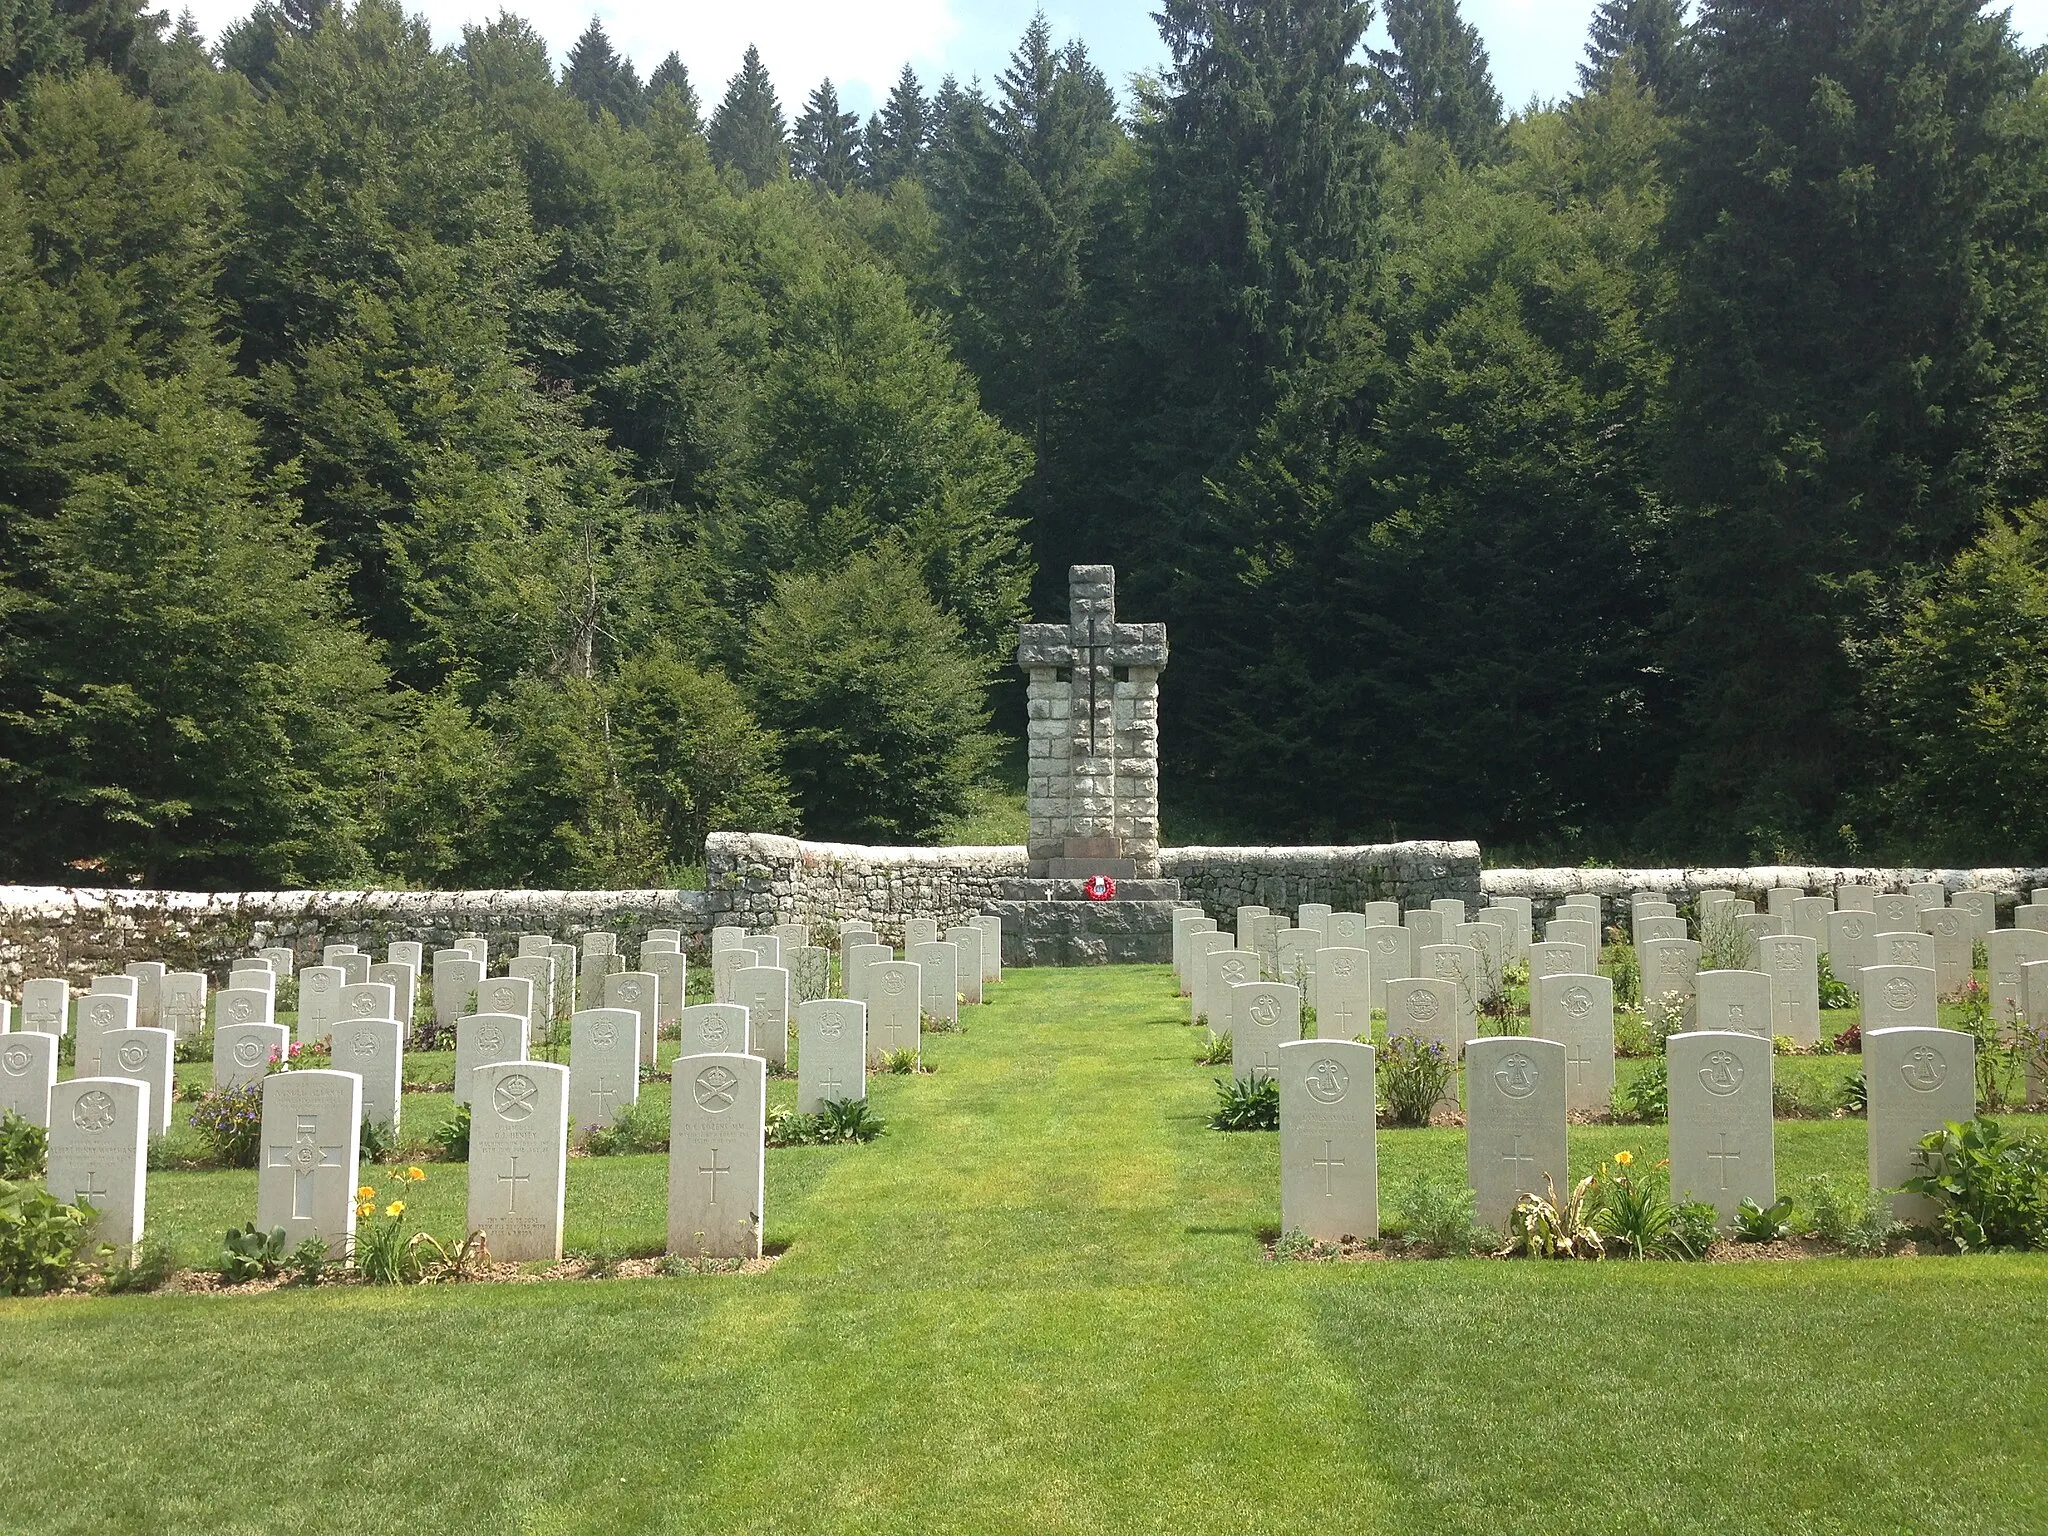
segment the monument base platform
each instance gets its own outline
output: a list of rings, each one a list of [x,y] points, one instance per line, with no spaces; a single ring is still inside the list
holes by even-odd
[[[1173,912],[1189,903],[1173,899],[1092,901],[1057,898],[1001,900],[988,903],[985,910],[1003,921],[1003,965],[1021,967],[1171,963]]]

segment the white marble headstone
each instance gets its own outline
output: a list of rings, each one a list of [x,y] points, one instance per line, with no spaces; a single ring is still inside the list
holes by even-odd
[[[909,1049],[921,1056],[921,969],[912,961],[884,961],[868,965],[865,981],[870,1059],[877,1061],[896,1050]]]
[[[1228,989],[1233,1076],[1238,1079],[1273,1077],[1278,1070],[1280,1045],[1301,1038],[1301,989],[1286,983],[1260,981],[1237,984]]]
[[[903,930],[905,952],[913,945],[938,942],[939,924],[935,919],[920,917],[909,917],[904,919]]]
[[[766,1062],[753,1055],[692,1055],[677,1061],[672,1096],[669,1175],[668,1250],[674,1254],[751,1258],[760,1256],[764,1208]]]
[[[682,1012],[679,1021],[681,1043],[680,1054],[724,1053],[741,1054],[748,1052],[750,1027],[746,1008],[729,1002],[687,1006]]]
[[[1565,1046],[1564,1064],[1566,1105],[1569,1112],[1595,1113],[1608,1111],[1612,1103],[1615,1078],[1615,1041],[1612,980],[1601,975],[1571,974],[1544,977],[1531,982],[1531,1030],[1535,1036],[1558,1041]]]
[[[1703,970],[1696,974],[1696,1018],[1702,1032],[1743,1032],[1771,1038],[1774,1024],[1773,981],[1768,973],[1748,970]]]
[[[1503,1232],[1522,1194],[1546,1194],[1553,1184],[1560,1199],[1568,1193],[1565,1047],[1561,1043],[1534,1037],[1501,1036],[1470,1039],[1465,1043],[1468,1180],[1477,1197],[1477,1220]]]
[[[918,965],[921,990],[920,1006],[924,1016],[949,1022],[958,1022],[958,995],[959,953],[952,944],[934,942],[913,945],[905,959]]]
[[[353,1072],[341,1070],[296,1070],[271,1074],[263,1080],[261,1148],[256,1224],[263,1231],[284,1227],[287,1253],[309,1238],[323,1239],[332,1259],[348,1256],[356,1228],[356,1197],[363,1105],[362,1079]]]
[[[66,1203],[88,1201],[99,1214],[93,1239],[113,1245],[118,1251],[131,1250],[141,1240],[144,1224],[147,1150],[155,1121],[148,1083],[132,1079],[83,1077],[56,1084],[51,1093],[45,1187],[53,1197]]]
[[[826,1101],[866,1099],[865,1075],[867,1058],[865,1004],[846,1000],[821,999],[802,1002],[797,1009],[798,1065],[798,1112],[814,1115]]]
[[[300,1044],[311,1044],[327,1038],[340,1011],[340,993],[346,983],[345,973],[339,966],[304,967],[299,973],[296,1039]]]
[[[639,1088],[638,1057],[639,1015],[631,1009],[601,1008],[579,1011],[572,1016],[570,1047],[570,1115],[580,1134],[614,1125],[621,1114],[637,1101]]]
[[[1767,1209],[1776,1202],[1773,1126],[1773,1041],[1748,1031],[1711,1031],[1674,1034],[1667,1041],[1670,1142],[1669,1185],[1673,1201],[1700,1200],[1714,1204],[1724,1230],[1733,1226],[1740,1202],[1746,1198]]]
[[[1543,976],[1592,974],[1592,964],[1584,945],[1562,940],[1545,940],[1531,944],[1529,958],[1531,982]]]
[[[1994,930],[1986,939],[1990,1002],[1993,1020],[2003,1028],[2026,1016],[2022,968],[2026,964],[2048,961],[2048,931],[2028,928]]]
[[[1926,1172],[1926,1159],[1918,1144],[1921,1138],[1951,1122],[1967,1122],[1976,1115],[1974,1037],[1964,1032],[1928,1027],[1873,1028],[1868,1012],[1861,1041],[1867,1094],[1867,1142],[1871,1187],[1893,1188]],[[1925,1196],[1900,1194],[1892,1198],[1893,1215],[1901,1221],[1931,1226],[1939,1208]],[[1931,973],[1923,973],[1923,985],[1932,986]]]
[[[1229,1031],[1230,987],[1259,979],[1257,954],[1242,949],[1212,948],[1203,958],[1195,1000],[1195,1022],[1206,1024],[1214,1034],[1221,1035]]]
[[[362,1112],[364,1119],[384,1124],[396,1132],[402,1117],[404,1027],[396,1018],[349,1018],[338,1021],[333,1035],[332,1060],[336,1069],[356,1074],[362,1081]]]
[[[1377,1165],[1373,1046],[1349,1039],[1287,1041],[1279,1046],[1281,1229],[1328,1242],[1350,1237],[1366,1239],[1378,1236]]]
[[[1317,1016],[1317,1036],[1323,1039],[1350,1040],[1371,1034],[1373,978],[1370,952],[1358,947],[1328,947],[1317,951],[1312,981],[1312,995]]]
[[[48,1127],[51,1095],[57,1080],[57,1035],[25,1030],[0,1037],[0,1115],[12,1110],[34,1125]]]
[[[984,914],[975,918],[973,925],[981,929],[984,936],[982,959],[984,986],[1001,982],[1003,978],[1003,925],[1000,915]]]
[[[1477,1006],[1479,995],[1481,958],[1478,951],[1469,945],[1426,945],[1419,951],[1417,969],[1422,975],[1451,983],[1457,988],[1458,1010],[1456,1028],[1457,1038],[1469,1038],[1477,1032]],[[1387,986],[1390,993],[1398,983],[1390,981]]]
[[[970,925],[957,925],[944,930],[942,941],[953,946],[957,952],[957,986],[961,1001],[969,1005],[980,1005],[983,1000],[983,991],[981,951],[983,938],[980,928]]]
[[[640,1061],[652,1065],[656,1059],[658,1034],[658,977],[652,973],[623,971],[606,976],[603,993],[603,1007],[632,1009],[640,1018],[639,1041]]]
[[[495,1063],[527,1059],[529,1049],[526,1018],[518,1014],[477,1014],[457,1019],[456,1031],[454,1102],[459,1104],[472,1102],[472,1076],[481,1067]]]
[[[417,973],[413,968],[399,962],[383,962],[371,965],[369,979],[373,983],[389,986],[393,989],[395,1017],[409,1029],[415,1017],[416,1003]]]
[[[1861,973],[1862,1018],[1861,1029],[1866,1040],[1872,1030],[1911,1027],[1936,1028],[1938,1024],[1936,973],[1928,967],[1886,965],[1865,968]]]
[[[561,1259],[565,1206],[569,1068],[519,1059],[485,1065],[476,1070],[468,1171],[468,1229],[482,1231],[494,1259],[525,1262]]]
[[[763,1056],[773,1070],[786,1066],[790,1001],[790,974],[782,967],[754,966],[741,968],[734,976],[734,1001],[747,1011],[749,1023],[749,1052]]]
[[[1770,978],[1773,1014],[1772,1033],[1785,1035],[1804,1048],[1818,1043],[1820,1027],[1816,940],[1801,934],[1785,934],[1760,940],[1759,961]]]
[[[146,1083],[151,1091],[150,1108],[156,1134],[161,1135],[169,1129],[175,1097],[175,1036],[170,1030],[129,1028],[106,1031],[98,1037],[99,1066],[94,1076],[126,1078]]]
[[[288,1060],[291,1042],[289,1030],[284,1026],[265,1021],[249,1023],[222,1023],[215,1028],[212,1079],[215,1089],[231,1088],[258,1081],[268,1074],[272,1060],[282,1063]]]

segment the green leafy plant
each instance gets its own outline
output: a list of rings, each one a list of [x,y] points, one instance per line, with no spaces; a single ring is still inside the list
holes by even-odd
[[[611,1125],[593,1128],[584,1142],[591,1155],[600,1156],[666,1152],[669,1146],[669,1126],[666,1117],[653,1099],[641,1096],[621,1111]]]
[[[1840,1095],[1840,1105],[1847,1113],[1860,1115],[1868,1112],[1868,1087],[1865,1073],[1859,1070],[1844,1081]]]
[[[1341,1251],[1338,1246],[1309,1236],[1298,1229],[1292,1229],[1275,1240],[1272,1257],[1277,1261],[1302,1262],[1326,1262],[1338,1257]]]
[[[173,1050],[173,1062],[184,1064],[211,1063],[214,1053],[214,1026],[210,1022],[192,1034],[175,1040]]]
[[[452,1116],[432,1133],[430,1141],[440,1152],[444,1160],[452,1162],[468,1162],[471,1125],[471,1108],[467,1103],[456,1105]]]
[[[1476,1220],[1476,1192],[1462,1181],[1433,1180],[1419,1173],[1410,1177],[1395,1196],[1390,1229],[1397,1231],[1408,1246],[1439,1256],[1464,1257],[1497,1241],[1496,1235]]]
[[[215,1161],[228,1168],[254,1168],[257,1164],[262,1132],[262,1083],[260,1079],[240,1085],[206,1091],[191,1113],[190,1122]]]
[[[11,1108],[0,1116],[0,1180],[16,1182],[40,1177],[46,1168],[48,1140],[47,1131]]]
[[[1699,969],[1704,970],[1731,970],[1748,969],[1754,945],[1731,901],[1716,901],[1699,913],[1698,932],[1700,944]]]
[[[908,1075],[917,1072],[919,1068],[919,1056],[917,1051],[909,1047],[903,1047],[887,1052],[882,1059],[883,1070],[889,1073],[899,1075]]]
[[[396,1155],[398,1144],[397,1134],[389,1122],[374,1116],[366,1116],[361,1123],[359,1156],[361,1161],[372,1163],[387,1163]]]
[[[1768,1207],[1762,1207],[1752,1199],[1745,1197],[1739,1201],[1734,1230],[1737,1240],[1746,1243],[1766,1243],[1780,1240],[1790,1236],[1793,1203],[1789,1197],[1782,1197]]]
[[[1390,1039],[1377,1055],[1376,1072],[1380,1096],[1388,1119],[1394,1126],[1426,1127],[1433,1107],[1448,1096],[1456,1071],[1454,1059],[1443,1043],[1405,1032]]]
[[[766,1118],[765,1135],[766,1145],[773,1147],[783,1147],[815,1144],[818,1140],[818,1122],[815,1116],[798,1112],[785,1106],[770,1108]]]
[[[1651,1057],[1657,1053],[1658,1046],[1640,1013],[1617,1011],[1615,1017],[1616,1054],[1620,1057],[1634,1059]]]
[[[1545,1176],[1547,1195],[1525,1194],[1512,1213],[1506,1240],[1498,1255],[1550,1259],[1603,1259],[1606,1248],[1601,1234],[1591,1223],[1590,1194],[1595,1177],[1585,1177],[1561,1203],[1549,1174]]]
[[[1232,1035],[1226,1032],[1212,1038],[1209,1042],[1194,1058],[1195,1064],[1208,1066],[1227,1065],[1231,1062],[1234,1047]]]
[[[1627,1150],[1617,1152],[1612,1162],[1603,1162],[1592,1178],[1589,1223],[1625,1255],[1639,1260],[1663,1255],[1672,1232],[1672,1209],[1663,1181],[1634,1171],[1635,1154]]]
[[[2048,1249],[2048,1140],[2003,1129],[1997,1122],[1980,1116],[1965,1123],[1952,1122],[1921,1139],[1927,1172],[1905,1182],[1904,1189],[1933,1199],[1939,1207],[1938,1230],[1963,1250],[1991,1248]]]
[[[1223,1131],[1278,1130],[1280,1094],[1277,1079],[1255,1075],[1244,1079],[1217,1080],[1218,1105],[1209,1122],[1212,1128]]]
[[[286,1260],[286,1265],[300,1284],[310,1286],[320,1283],[331,1260],[326,1241],[318,1236],[308,1236],[297,1245]]]
[[[926,1014],[922,1016],[921,1030],[924,1035],[941,1034],[956,1034],[965,1033],[966,1026],[958,1017],[950,1018]]]
[[[1614,1098],[1615,1111],[1620,1118],[1646,1122],[1662,1121],[1668,1118],[1668,1060],[1663,1054],[1657,1054],[1649,1063],[1615,1091]]]
[[[1689,1002],[1683,994],[1673,989],[1646,1000],[1643,1010],[1644,1023],[1657,1049],[1661,1050],[1669,1036],[1685,1029]]]
[[[128,1255],[120,1259],[104,1272],[105,1287],[110,1294],[147,1293],[160,1290],[179,1269],[174,1245],[166,1239],[145,1239]]]
[[[231,1284],[242,1284],[256,1279],[275,1277],[284,1262],[287,1233],[283,1226],[275,1226],[267,1232],[259,1231],[251,1221],[243,1227],[230,1229],[225,1233],[217,1267],[222,1281]]]
[[[415,1165],[389,1175],[383,1196],[367,1183],[358,1187],[356,1212],[358,1224],[351,1256],[359,1273],[371,1284],[396,1285],[413,1284],[424,1278],[429,1260],[446,1257],[442,1246],[421,1229],[410,1212],[412,1189],[426,1180],[426,1172]]]
[[[1818,953],[1819,1003],[1822,1010],[1835,1011],[1850,1009],[1858,1006],[1858,999],[1854,990],[1845,982],[1836,977],[1831,967],[1830,957],[1826,951]]]
[[[32,1295],[58,1289],[70,1283],[80,1266],[91,1257],[91,1231],[99,1213],[86,1202],[63,1203],[35,1184],[0,1179],[0,1295]]]
[[[1712,1202],[1693,1200],[1674,1204],[1663,1257],[1695,1261],[1704,1258],[1719,1235],[1719,1212]]]
[[[1614,945],[1607,950],[1604,959],[1608,973],[1614,985],[1614,994],[1617,1010],[1638,1010],[1641,1003],[1641,974],[1638,954],[1632,945]]]
[[[1807,1207],[1811,1213],[1808,1229],[1809,1235],[1859,1256],[1881,1255],[1906,1228],[1892,1216],[1888,1192],[1850,1184],[1829,1175],[1816,1175],[1807,1179]]]
[[[861,1143],[872,1141],[884,1132],[887,1123],[874,1114],[865,1099],[837,1099],[823,1101],[817,1115],[820,1142]]]

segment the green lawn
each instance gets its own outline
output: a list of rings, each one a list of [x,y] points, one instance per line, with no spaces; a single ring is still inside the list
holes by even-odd
[[[927,1040],[935,1075],[873,1082],[889,1133],[873,1146],[771,1152],[766,1236],[784,1255],[765,1275],[531,1285],[0,1302],[0,1372],[11,1443],[0,1477],[0,1529],[11,1531],[1219,1531],[2022,1531],[2048,1528],[2048,1256],[1697,1266],[1462,1262],[1272,1265],[1260,1240],[1277,1218],[1277,1138],[1206,1130],[1212,1088],[1163,967],[1105,971],[1013,972],[962,1034]],[[568,1244],[654,1251],[664,1230],[662,1158],[578,1159],[570,1171]],[[253,1173],[161,1173],[150,1178],[151,1224],[196,1258],[253,1208]],[[1779,1126],[1780,1181],[1861,1167],[1862,1123],[1802,1120]],[[1419,1169],[1462,1173],[1459,1132],[1384,1132],[1383,1186]],[[1574,1159],[1663,1147],[1661,1126],[1576,1128]],[[460,1220],[461,1169],[433,1166],[422,1197],[437,1226]],[[412,1095],[409,1120],[442,1101]]]

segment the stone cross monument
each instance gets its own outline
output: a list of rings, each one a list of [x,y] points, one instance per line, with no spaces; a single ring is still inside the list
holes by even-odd
[[[1028,797],[1030,874],[1059,878],[1103,874],[1126,878],[1158,877],[1158,675],[1169,660],[1165,626],[1117,623],[1113,566],[1071,566],[1069,623],[1022,625],[1017,662],[1028,675]]]

